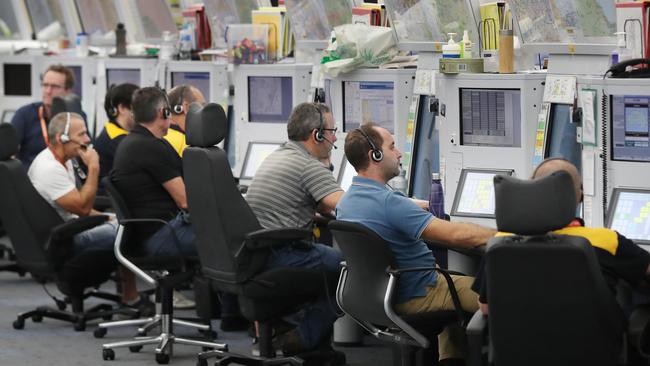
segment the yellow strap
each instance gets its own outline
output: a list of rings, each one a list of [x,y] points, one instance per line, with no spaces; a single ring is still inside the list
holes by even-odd
[[[181,158],[184,150],[187,146],[184,134],[176,130],[170,128],[167,133],[164,137],[171,145]]]
[[[618,246],[618,237],[615,231],[604,228],[590,228],[575,226],[577,227],[568,227],[553,231],[553,233],[561,235],[570,235],[583,237],[589,241],[592,246],[602,249],[615,256]],[[497,237],[512,236],[512,233],[503,232],[499,232],[494,236]]]
[[[110,123],[106,123],[105,127],[108,135],[110,139],[114,139],[119,136],[124,135],[128,135],[128,132],[117,125],[109,122]]]

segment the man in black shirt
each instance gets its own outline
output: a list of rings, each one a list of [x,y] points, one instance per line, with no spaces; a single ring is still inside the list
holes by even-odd
[[[122,193],[134,218],[155,218],[168,221],[168,226],[162,227],[154,223],[140,223],[131,239],[139,245],[144,255],[177,255],[196,256],[195,235],[191,225],[186,220],[184,210],[188,209],[184,182],[182,176],[182,161],[167,141],[163,139],[169,129],[171,109],[164,91],[156,87],[148,87],[137,90],[133,95],[132,110],[136,124],[131,132],[119,145],[116,153],[111,177],[118,190]],[[174,229],[179,240],[180,249],[176,247],[170,227]]]

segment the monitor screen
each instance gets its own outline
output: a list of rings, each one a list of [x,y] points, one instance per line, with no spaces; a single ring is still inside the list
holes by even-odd
[[[240,175],[240,179],[252,179],[264,160],[281,145],[281,143],[273,142],[249,142],[245,158],[242,166],[242,170]]]
[[[613,192],[607,216],[607,227],[616,231],[639,244],[650,245],[650,190],[619,188],[615,188]]]
[[[211,101],[210,88],[210,72],[206,71],[202,72],[194,72],[178,71],[176,72],[171,72],[171,84],[172,88],[179,85],[190,85],[200,90],[204,97],[206,101]]]
[[[110,88],[111,85],[118,85],[126,83],[135,84],[133,85],[141,86],[141,69],[112,68],[114,69],[106,69],[106,76],[107,84]]]
[[[82,66],[69,65],[65,65],[67,68],[71,70],[74,76],[74,85],[72,89],[72,92],[80,97],[82,97],[82,90],[83,92],[82,85],[83,80],[82,77]]]
[[[452,208],[451,215],[458,216],[495,218],[495,197],[493,179],[495,175],[512,175],[512,170],[495,170],[473,169],[463,169],[461,175],[456,192]]]
[[[650,162],[650,137],[649,133],[650,121],[650,96],[645,96],[613,95],[611,98],[611,148],[612,160]]]
[[[343,81],[343,132],[350,131],[357,128],[362,124],[372,122],[394,133],[394,84],[392,81],[386,82],[364,81]]]
[[[3,82],[4,86],[4,96],[32,96],[32,89],[31,64],[9,64],[7,63],[3,65],[3,72],[4,78]]]
[[[292,77],[284,76],[248,76],[248,100],[249,122],[272,123],[287,123],[293,106]]]
[[[550,158],[557,157],[565,159],[571,162],[581,172],[582,154],[581,144],[577,142],[577,124],[571,122],[571,111],[569,105],[561,104],[553,104],[551,108],[551,113],[547,127],[547,133],[545,154],[544,158]]]
[[[357,175],[357,173],[353,166],[349,163],[347,159],[344,157],[342,162],[337,181],[339,185],[344,191],[348,190],[352,183],[353,177]]]
[[[507,147],[521,147],[521,122],[520,89],[488,89],[460,88],[460,101],[461,145]]]

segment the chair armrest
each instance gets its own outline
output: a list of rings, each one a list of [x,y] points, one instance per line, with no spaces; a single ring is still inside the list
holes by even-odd
[[[312,230],[305,228],[282,228],[280,229],[260,229],[247,234],[244,239],[246,247],[253,250],[257,249],[281,246],[298,243],[304,244],[304,239],[310,239],[312,235]]]
[[[53,241],[64,240],[84,231],[100,225],[106,222],[110,217],[106,215],[92,215],[90,216],[82,217],[68,221],[62,224],[55,226],[51,231],[51,237]]]
[[[488,323],[487,315],[485,317],[479,309],[474,314],[468,324],[466,331],[468,345],[467,366],[482,366],[483,354],[483,347],[485,336],[487,335]]]
[[[437,241],[425,240],[426,245],[431,249],[445,249],[450,250],[475,258],[479,258],[484,256],[486,251],[487,245],[481,245],[471,248],[462,248],[451,245],[445,242]]]

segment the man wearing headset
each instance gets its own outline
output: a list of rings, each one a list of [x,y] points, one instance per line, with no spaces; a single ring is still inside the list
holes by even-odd
[[[131,99],[138,86],[129,83],[125,83],[116,86],[112,84],[105,96],[104,107],[108,120],[99,136],[95,140],[94,145],[100,157],[100,185],[102,178],[108,175],[113,166],[114,157],[118,145],[133,128],[135,124],[131,110]]]
[[[265,228],[310,227],[315,213],[331,214],[343,193],[329,169],[329,158],[336,139],[336,131],[334,119],[328,107],[322,104],[302,103],[294,108],[290,116],[287,126],[289,141],[268,156],[259,167],[247,192],[246,199],[261,225]],[[316,347],[328,337],[336,317],[328,298],[324,298],[309,308],[297,328],[284,335],[283,350],[286,354],[293,354]],[[287,246],[273,251],[267,263],[268,268],[285,267],[319,268],[328,271],[338,272],[342,257],[338,250],[322,244],[315,244],[309,250],[297,249]]]
[[[497,231],[472,224],[446,221],[435,218],[424,205],[388,188],[386,182],[399,174],[401,153],[395,145],[393,137],[389,131],[371,123],[367,123],[352,131],[348,132],[345,143],[345,153],[348,160],[358,173],[354,178],[351,186],[336,207],[336,219],[360,223],[372,230],[387,241],[396,258],[399,268],[436,266],[436,260],[424,240],[447,242],[452,246],[463,247],[472,247],[484,245]],[[434,271],[407,272],[400,277],[397,312],[409,314],[442,310],[452,310],[453,306],[446,281]],[[469,313],[478,310],[478,295],[470,289],[474,278],[465,276],[452,276],[463,309]],[[463,356],[455,339],[450,338],[450,332],[446,330],[440,335],[439,350],[441,364],[461,364]]]
[[[41,196],[52,205],[62,218],[66,221],[80,216],[86,216],[96,213],[93,208],[97,188],[99,172],[99,158],[97,152],[89,145],[90,141],[83,118],[78,114],[74,113],[62,112],[53,117],[48,126],[48,143],[47,148],[40,152],[33,161],[29,169],[28,174],[32,183]],[[114,221],[110,221],[104,224],[82,232],[74,237],[74,251],[78,253],[89,248],[98,248],[112,250],[116,233],[116,225]],[[72,158],[80,158],[88,168],[87,179],[79,190],[75,184],[75,177],[71,161]]]
[[[199,89],[190,85],[180,85],[173,88],[169,93],[169,100],[171,104],[171,123],[170,128],[165,136],[166,139],[181,157],[184,150],[187,146],[185,136],[185,122],[189,109],[191,103],[205,104],[205,97]]]
[[[16,129],[19,139],[19,150],[17,154],[17,158],[22,161],[26,168],[28,168],[38,153],[46,147],[47,125],[51,117],[51,113],[52,101],[54,97],[67,95],[72,90],[75,81],[74,76],[71,70],[59,64],[49,66],[43,75],[42,84],[42,101],[31,103],[20,108],[16,112],[11,121]]]

